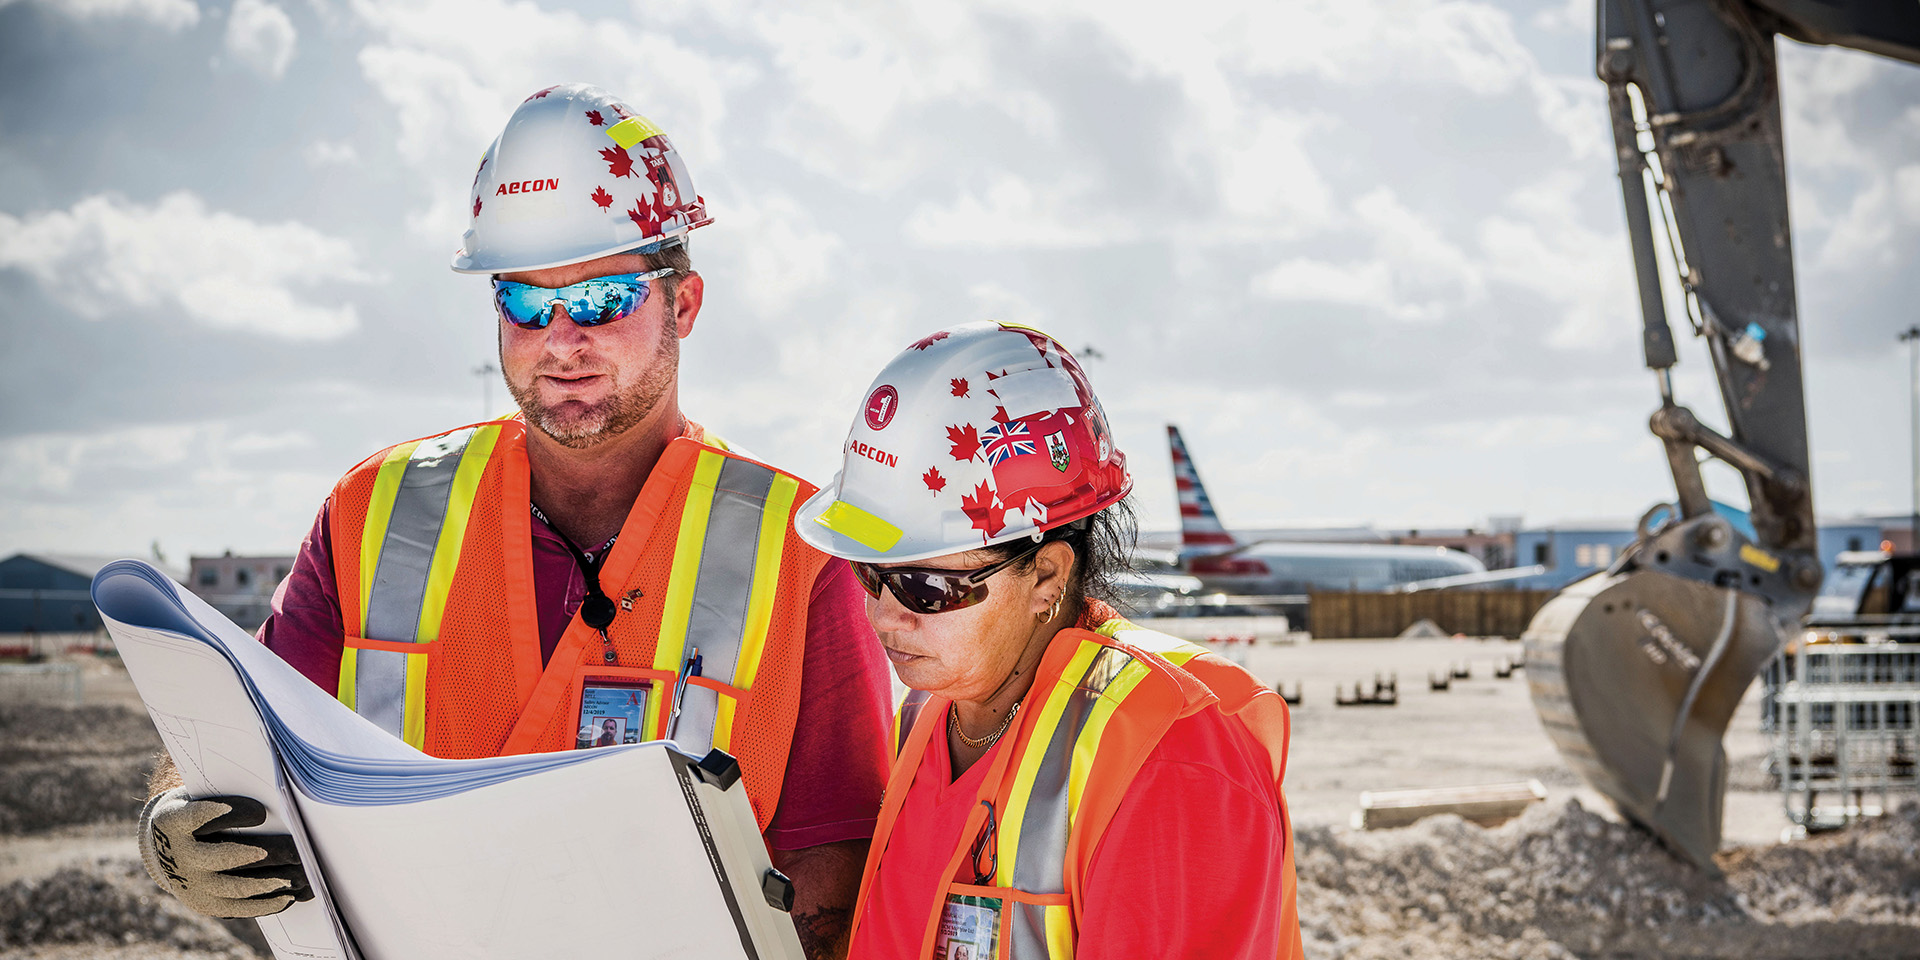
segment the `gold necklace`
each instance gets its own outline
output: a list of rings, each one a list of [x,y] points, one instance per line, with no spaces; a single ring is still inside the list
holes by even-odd
[[[999,727],[993,732],[985,737],[977,739],[970,737],[961,729],[957,715],[957,703],[949,706],[949,727],[962,743],[973,749],[983,749],[991,746],[999,740],[1009,728],[1012,721],[1017,714],[1023,701],[1016,701]]]

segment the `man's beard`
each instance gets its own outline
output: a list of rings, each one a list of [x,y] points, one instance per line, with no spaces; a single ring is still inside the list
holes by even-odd
[[[536,365],[524,386],[507,377],[507,387],[528,422],[563,446],[575,449],[587,448],[622,434],[651,415],[673,387],[679,352],[679,338],[670,314],[656,346],[651,367],[639,382],[628,385],[616,383],[616,394],[610,398],[582,408],[574,401],[575,408],[563,414],[540,401],[535,385],[543,371]],[[501,367],[506,369],[503,349]]]

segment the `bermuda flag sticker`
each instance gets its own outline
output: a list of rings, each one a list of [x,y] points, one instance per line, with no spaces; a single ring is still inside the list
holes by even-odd
[[[984,443],[985,461],[990,465],[998,465],[1010,457],[1018,455],[1029,455],[1037,452],[1037,447],[1026,424],[1019,421],[995,423],[981,432]]]
[[[1063,472],[1067,471],[1070,461],[1069,450],[1062,431],[1057,431],[1047,435],[1045,439],[1052,463],[1056,470]]]

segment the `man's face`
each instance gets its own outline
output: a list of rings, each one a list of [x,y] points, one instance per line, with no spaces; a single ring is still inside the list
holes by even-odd
[[[618,435],[646,419],[677,387],[678,343],[689,331],[699,304],[699,277],[682,278],[677,316],[668,316],[659,280],[654,281],[646,302],[632,316],[594,327],[580,327],[559,309],[544,330],[525,330],[498,318],[500,362],[509,389],[528,422],[563,445],[582,449]],[[647,271],[640,255],[621,254],[563,267],[501,275],[501,279],[547,287],[559,287],[598,277]]]
[[[610,719],[603,722],[603,728],[604,732],[610,735],[616,733],[617,723]]]

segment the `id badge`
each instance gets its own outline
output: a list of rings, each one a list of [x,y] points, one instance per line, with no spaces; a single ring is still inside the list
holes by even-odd
[[[643,730],[650,687],[645,681],[632,681],[609,678],[588,677],[582,683],[575,749],[583,749],[639,742]]]
[[[1003,901],[999,898],[964,895],[949,893],[946,898],[932,953],[933,960],[992,960],[998,956],[999,921]]]

